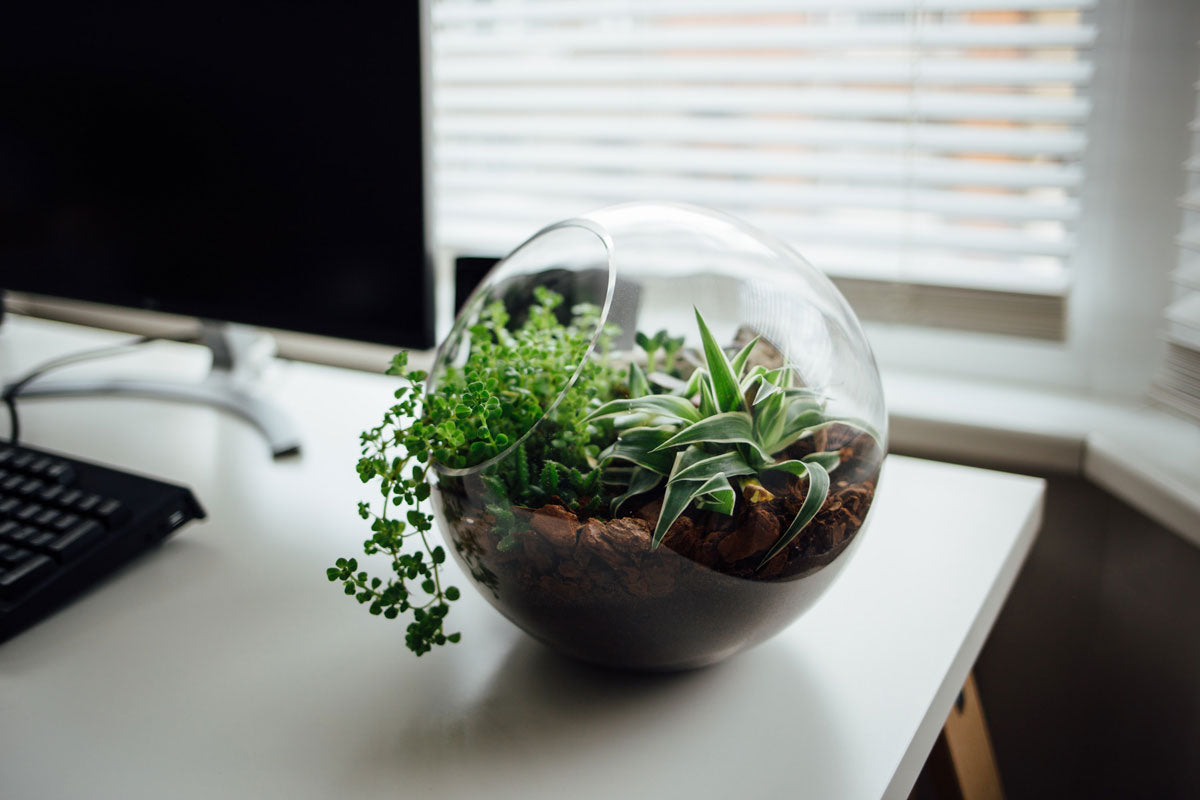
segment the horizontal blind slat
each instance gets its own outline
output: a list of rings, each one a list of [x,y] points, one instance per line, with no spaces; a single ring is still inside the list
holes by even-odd
[[[798,242],[794,245],[812,262],[836,277],[863,280],[910,282],[933,285],[1056,296],[1065,296],[1069,287],[1068,274],[1062,258],[1044,257],[1022,260],[1009,257],[967,257],[954,253],[923,251],[915,254],[899,252],[894,248],[870,248]]]
[[[1176,239],[1176,243],[1181,247],[1196,251],[1200,251],[1200,226],[1183,230]]]
[[[1085,98],[1068,96],[1058,97],[1018,94],[922,91],[876,91],[857,89],[674,88],[640,87],[614,88],[589,86],[566,88],[526,87],[473,88],[445,87],[438,92],[434,111],[438,113],[465,110],[591,112],[601,111],[660,112],[667,109],[697,113],[791,113],[822,117],[972,119],[1062,121],[1080,121],[1089,111],[1089,103]]]
[[[1000,230],[981,227],[959,228],[942,224],[933,224],[918,228],[899,225],[849,223],[835,219],[813,218],[759,211],[742,214],[751,224],[756,224],[788,241],[811,243],[853,242],[883,246],[902,246],[1060,257],[1069,254],[1074,239],[1066,234],[1052,239],[1017,230]],[[489,225],[506,231],[505,238],[510,248],[535,231],[558,218],[585,212],[589,208],[576,204],[565,204],[559,207],[559,215],[521,215],[516,197],[502,208],[496,205],[490,213],[474,218],[460,212],[445,197],[439,197],[435,205],[440,219],[454,219],[454,224],[438,230],[451,234],[448,243],[460,242],[468,247],[474,241],[468,231],[472,225]],[[511,214],[513,219],[509,225],[500,225],[495,221]]]
[[[473,1],[469,2],[438,2],[433,7],[432,19],[439,24],[521,21],[545,21],[566,22],[615,15],[642,17],[716,15],[734,13],[746,16],[783,13],[872,12],[907,12],[915,6],[913,0],[741,0],[735,4],[727,0],[550,0],[543,2],[494,2],[484,5]],[[925,12],[1005,10],[1010,11],[1040,11],[1086,9],[1095,7],[1095,0],[921,0],[920,9]]]
[[[1172,272],[1171,277],[1172,281],[1185,289],[1196,291],[1200,291],[1200,265],[1192,264],[1194,265],[1182,265]]]
[[[1070,48],[1088,46],[1095,40],[1095,28],[1085,25],[967,25],[945,24],[916,27],[900,23],[888,25],[721,25],[537,26],[522,26],[516,30],[503,26],[487,31],[445,29],[434,40],[433,54],[505,52],[524,54],[540,51],[656,51],[682,49],[727,51],[746,48],[758,51],[773,49],[866,49],[884,47],[1002,47],[1020,49]]]
[[[578,198],[581,203],[603,204],[637,198],[719,205],[729,209],[753,209],[764,205],[801,211],[847,209],[907,209],[957,218],[1075,223],[1081,210],[1077,200],[1067,199],[1057,202],[1044,202],[1019,195],[1011,196],[983,193],[841,185],[801,185],[777,181],[743,181],[734,179],[607,176],[603,175],[569,176],[578,179],[570,192],[562,189],[565,175],[505,172],[494,176],[448,170],[440,188],[443,197],[455,197],[459,213],[467,206],[480,214],[487,213],[481,204],[500,202],[503,196],[539,199],[549,209],[559,208],[563,199]]]
[[[434,6],[433,20],[439,24],[517,21],[531,20],[565,22],[615,14],[637,17],[713,15],[730,14],[731,4],[726,0],[588,0],[571,2],[552,0],[538,3],[492,3],[488,4],[441,2]],[[914,6],[911,0],[784,0],[744,0],[736,5],[738,14],[747,16],[786,13],[906,12]],[[923,12],[951,12],[996,10],[1013,11],[1043,11],[1085,9],[1095,7],[1095,0],[922,0],[920,7]]]
[[[845,147],[892,148],[904,147],[916,150],[957,151],[1060,156],[1080,154],[1086,142],[1083,132],[1060,125],[1052,128],[971,126],[960,124],[794,119],[761,116],[728,118],[669,115],[627,115],[527,113],[494,113],[455,112],[438,114],[432,123],[438,140],[516,137],[524,141],[567,139],[572,141],[734,143],[746,145],[815,145]]]
[[[705,58],[637,56],[633,57],[510,58],[444,57],[433,61],[433,78],[440,83],[506,84],[511,83],[548,84],[584,84],[626,82],[637,84],[674,81],[725,84],[744,82],[766,83],[827,82],[850,83],[884,83],[909,80],[924,84],[969,84],[1040,85],[1061,83],[1084,84],[1094,73],[1090,61],[1054,61],[1023,59],[923,59],[915,61],[901,57],[848,60],[822,58],[736,57],[718,56]]]
[[[1018,261],[972,258],[952,255],[919,253],[917,258],[898,256],[895,248],[884,245],[876,247],[794,241],[790,245],[823,271],[837,278],[884,281],[897,281],[1055,296],[1065,296],[1068,286],[1067,271],[1059,258],[1037,259],[1037,266],[1025,266]],[[479,221],[470,227],[472,243],[461,246],[462,253],[491,257],[518,244],[510,239],[511,229],[495,222]],[[453,239],[458,232],[455,224],[447,224],[450,229],[441,233]],[[760,220],[752,220],[761,228],[769,230]]]
[[[975,161],[966,159],[867,155],[799,154],[778,150],[655,147],[583,147],[566,145],[530,148],[519,145],[466,144],[443,143],[434,150],[435,164],[450,167],[475,166],[474,173],[482,177],[500,168],[559,168],[568,172],[557,177],[567,181],[586,180],[588,173],[603,169],[632,173],[738,174],[761,177],[857,180],[872,183],[906,183],[930,185],[960,185],[1018,188],[1076,186],[1081,179],[1081,169],[1075,165]]]

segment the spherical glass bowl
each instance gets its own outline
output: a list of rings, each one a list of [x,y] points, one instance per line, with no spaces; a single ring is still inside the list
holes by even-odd
[[[814,603],[845,565],[862,536],[885,451],[887,421],[879,374],[860,323],[832,283],[788,246],[727,215],[684,205],[627,203],[548,226],[495,266],[469,300],[439,351],[429,379],[430,392],[464,364],[483,316],[503,302],[511,327],[521,324],[550,290],[564,299],[553,312],[576,326],[587,346],[576,365],[547,377],[554,400],[526,433],[486,462],[463,468],[435,466],[437,517],[452,552],[479,591],[508,618],[535,638],[571,657],[615,667],[660,671],[708,665],[774,635]],[[575,435],[591,437],[579,464],[560,464],[558,447],[570,447]],[[629,377],[610,386],[597,378],[599,367]],[[596,415],[580,426],[580,408]]]

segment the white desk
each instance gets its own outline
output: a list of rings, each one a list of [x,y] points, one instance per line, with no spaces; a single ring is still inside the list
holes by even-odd
[[[364,492],[353,471],[358,431],[374,422],[391,395],[389,379],[303,364],[279,364],[265,386],[303,426],[305,454],[273,463],[263,442],[246,424],[212,410],[149,400],[75,399],[28,401],[21,408],[26,442],[191,484],[210,515],[56,615],[0,647],[0,796],[6,798],[369,797],[721,797],[903,798],[907,795],[1032,543],[1039,524],[1043,485],[1034,479],[895,457],[889,458],[864,542],[843,575],[813,610],[773,640],[714,668],[671,676],[615,675],[562,660],[526,638],[466,587],[450,618],[464,641],[416,660],[404,649],[402,626],[369,615],[323,576],[334,557],[354,554],[366,534],[353,509]],[[9,377],[46,357],[122,337],[15,317],[0,329],[0,370]],[[81,369],[201,375],[205,363],[195,348],[155,343],[142,352]]]

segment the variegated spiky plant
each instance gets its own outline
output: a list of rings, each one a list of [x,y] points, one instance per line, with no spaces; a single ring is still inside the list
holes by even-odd
[[[613,501],[614,514],[629,498],[650,491],[666,481],[665,496],[650,544],[657,548],[674,522],[690,506],[732,515],[737,501],[736,482],[749,503],[771,498],[759,479],[771,472],[784,472],[807,480],[807,494],[799,512],[759,564],[760,568],[792,542],[819,512],[829,494],[830,474],[840,463],[839,451],[813,452],[798,459],[779,459],[792,444],[839,423],[879,436],[858,420],[827,418],[825,398],[812,389],[795,386],[794,370],[787,367],[769,370],[761,366],[747,368],[757,337],[730,359],[717,343],[697,309],[696,316],[706,364],[692,373],[686,385],[671,393],[655,394],[638,364],[630,364],[629,384],[631,397],[607,402],[590,414],[592,420],[612,418],[620,438],[599,456],[609,475],[628,473],[627,490]],[[617,460],[633,465],[622,471],[611,464]]]

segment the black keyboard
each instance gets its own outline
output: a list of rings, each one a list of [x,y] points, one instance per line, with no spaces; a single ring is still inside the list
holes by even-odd
[[[156,543],[187,522],[206,515],[188,488],[30,447],[0,444],[0,643],[41,619],[95,582]]]

